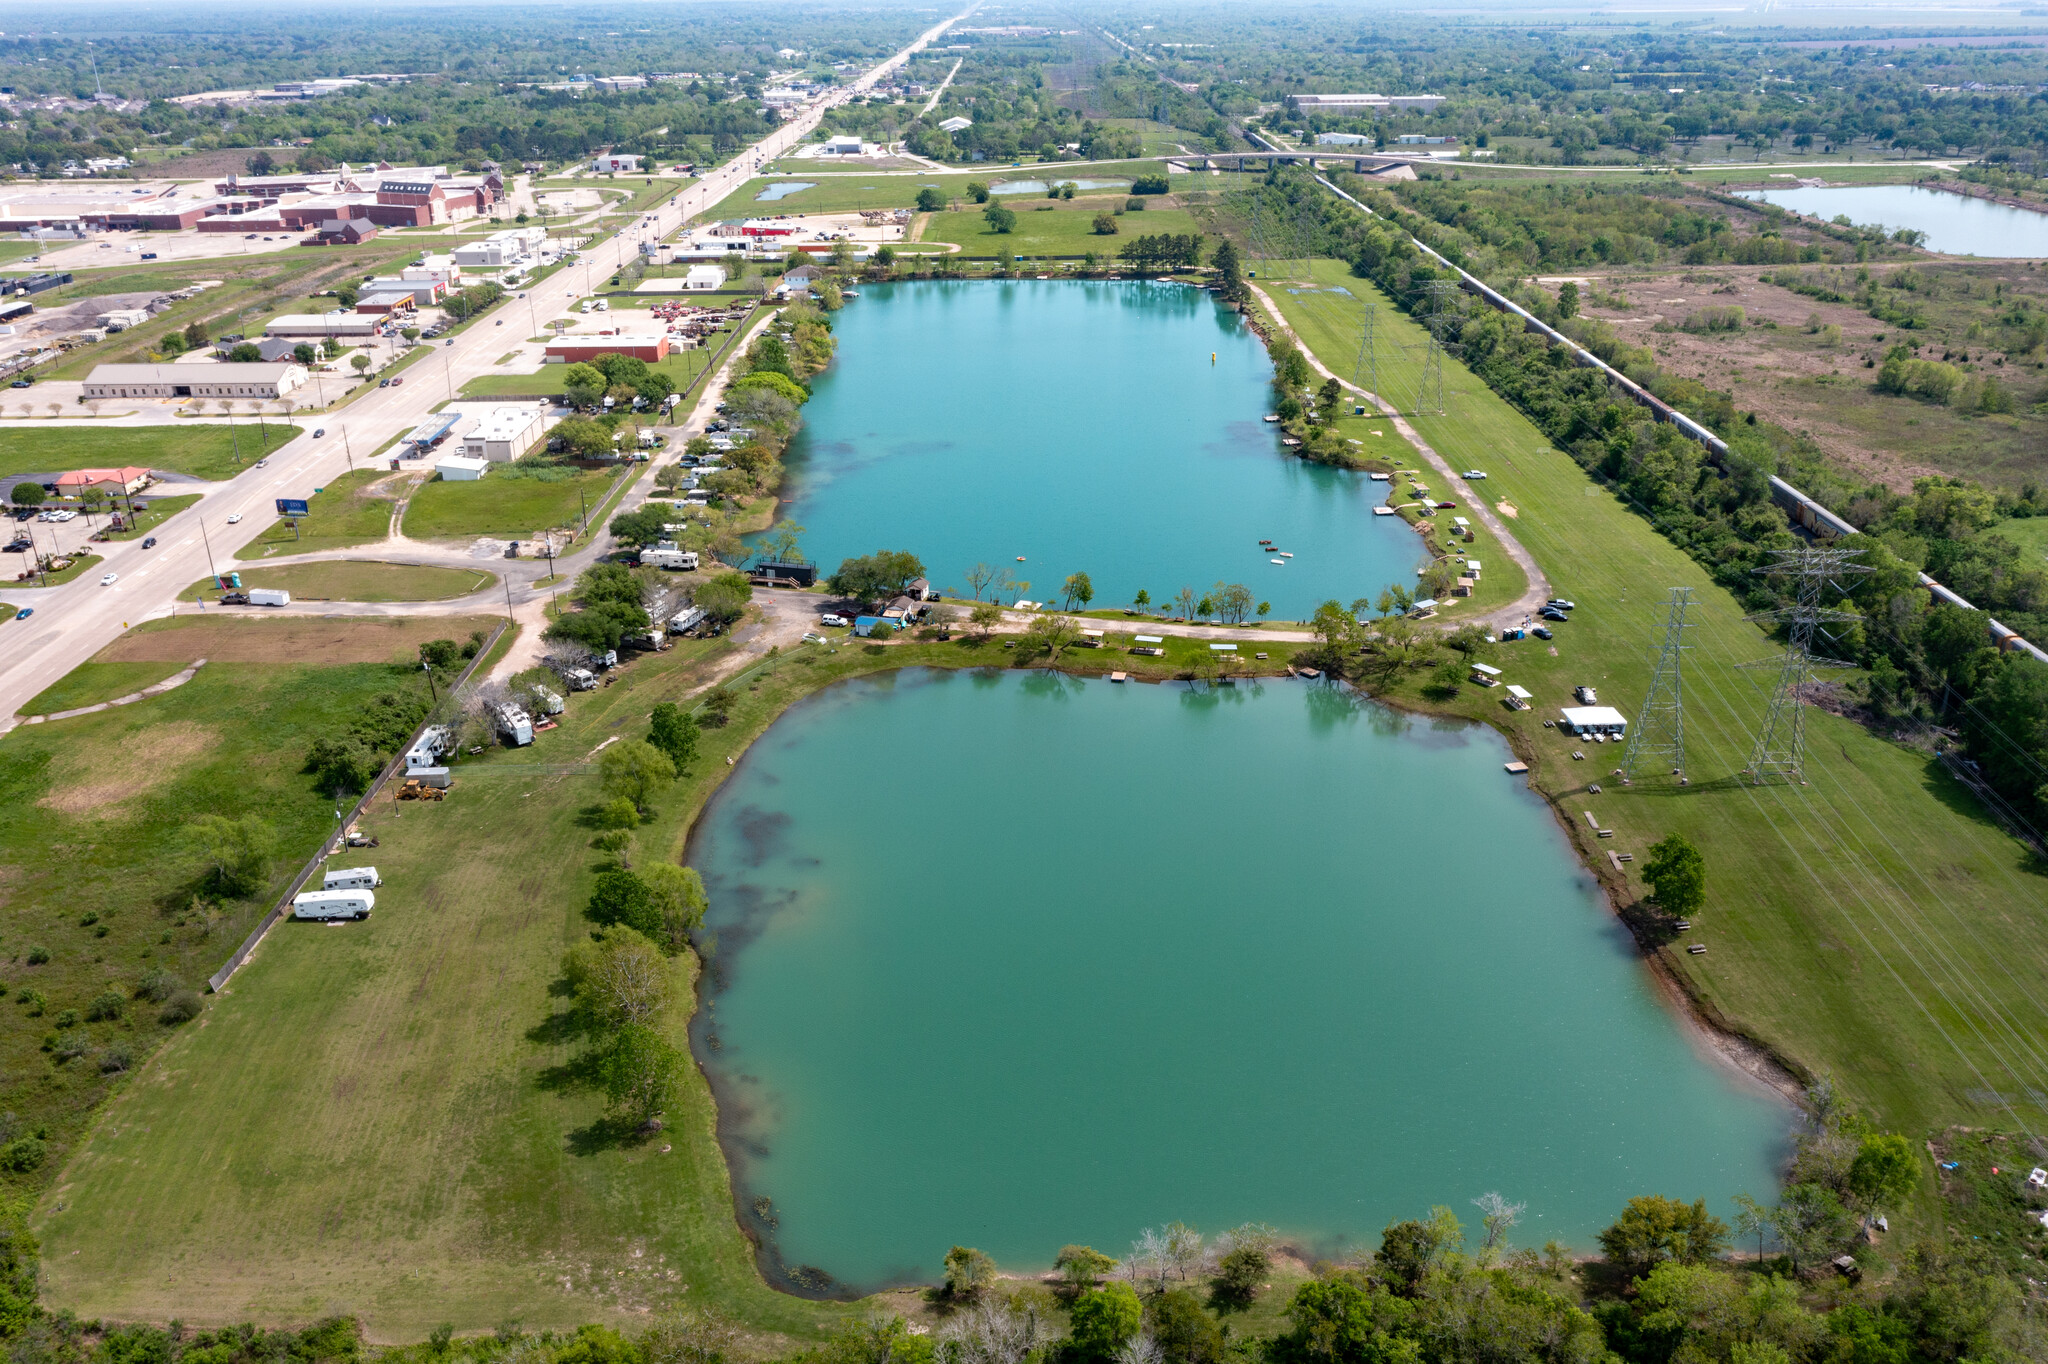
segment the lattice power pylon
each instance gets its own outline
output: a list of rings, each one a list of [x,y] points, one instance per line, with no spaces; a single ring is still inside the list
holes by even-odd
[[[1429,335],[1417,391],[1416,412],[1434,411],[1438,415],[1444,415],[1445,409],[1442,366],[1443,347],[1442,334],[1448,311],[1444,302],[1460,293],[1458,284],[1447,281],[1432,281],[1422,286],[1428,296],[1424,322]]]
[[[1685,618],[1693,601],[1691,588],[1675,587],[1670,590],[1662,650],[1644,702],[1633,727],[1621,770],[1626,783],[1648,769],[1668,767],[1681,783],[1686,783],[1682,659],[1689,646],[1684,643],[1684,631],[1694,626]]]
[[[1782,620],[1789,624],[1787,648],[1775,663],[1778,673],[1767,710],[1743,774],[1755,785],[1777,776],[1804,785],[1805,739],[1803,692],[1815,667],[1853,667],[1849,664],[1815,656],[1812,651],[1813,636],[1824,622],[1847,622],[1861,619],[1856,613],[1825,608],[1820,604],[1827,588],[1842,592],[1835,579],[1846,573],[1871,571],[1855,561],[1861,550],[1810,547],[1775,551],[1776,561],[1755,571],[1772,576],[1795,577],[1795,605],[1750,617],[1754,620]]]
[[[1360,346],[1352,378],[1352,383],[1377,397],[1381,393],[1378,362],[1377,309],[1376,301],[1370,297],[1362,299],[1363,311]]]

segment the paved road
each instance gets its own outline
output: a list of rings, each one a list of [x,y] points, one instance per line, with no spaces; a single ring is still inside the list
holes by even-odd
[[[10,730],[22,705],[142,620],[172,613],[180,589],[216,570],[236,566],[232,555],[274,522],[273,500],[283,496],[305,497],[423,418],[434,404],[452,398],[466,381],[492,371],[509,338],[524,339],[537,319],[559,317],[598,279],[623,264],[643,236],[663,237],[731,193],[761,167],[802,142],[829,108],[863,93],[965,16],[969,9],[934,26],[901,51],[804,110],[729,164],[712,171],[608,243],[584,252],[584,263],[558,271],[528,291],[526,300],[510,302],[406,370],[402,387],[372,389],[340,411],[315,419],[328,433],[320,440],[309,433],[272,454],[268,463],[210,491],[202,503],[169,519],[156,532],[157,548],[144,552],[137,541],[109,545],[105,564],[67,586],[29,591],[6,585],[4,599],[36,609],[32,620],[0,623],[0,731]],[[120,575],[115,585],[100,587],[100,574],[112,570]],[[230,513],[242,516],[237,526],[225,523]],[[494,324],[503,317],[511,332]]]

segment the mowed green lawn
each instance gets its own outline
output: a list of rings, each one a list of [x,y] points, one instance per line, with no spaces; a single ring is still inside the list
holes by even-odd
[[[2028,854],[1925,754],[1878,739],[1860,726],[1810,706],[1808,785],[1752,786],[1738,779],[1764,711],[1771,672],[1737,669],[1776,651],[1725,590],[1469,373],[1444,361],[1449,416],[1416,416],[1417,431],[1456,467],[1486,469],[1485,495],[1517,509],[1509,524],[1546,570],[1555,591],[1580,603],[1571,622],[1557,627],[1554,655],[1538,640],[1499,647],[1506,678],[1535,692],[1535,710],[1509,713],[1494,693],[1468,687],[1454,707],[1507,731],[1587,861],[1625,904],[1645,893],[1639,875],[1649,844],[1676,830],[1702,847],[1709,871],[1709,903],[1692,932],[1662,952],[1663,964],[1710,1013],[1812,1074],[1827,1072],[1883,1123],[1911,1133],[1954,1122],[2036,1127],[2043,1119],[2048,1073],[2035,1055],[2048,1001],[2048,889]],[[1612,776],[1621,752],[1542,728],[1583,684],[1633,718],[1644,700],[1672,586],[1694,589],[1686,683],[1689,787],[1658,776],[1626,789]],[[1338,262],[1318,262],[1316,280],[1351,292],[1273,295],[1339,373],[1351,372],[1366,285]],[[1419,327],[1378,297],[1383,388],[1412,394],[1425,341]],[[1493,868],[1489,885],[1511,894],[1512,868]],[[1614,837],[1593,839],[1584,816],[1589,809]],[[1625,874],[1608,863],[1609,851],[1635,854]]]
[[[59,473],[81,468],[133,466],[167,470],[215,481],[229,479],[300,434],[297,426],[275,422],[236,424],[194,422],[182,425],[127,427],[109,425],[36,427],[11,424],[0,428],[0,477],[37,473]]]
[[[245,588],[288,589],[296,599],[372,602],[439,601],[468,595],[492,584],[496,575],[481,569],[466,569],[354,560],[339,560],[239,569]],[[214,600],[221,591],[210,576],[197,582],[180,594],[180,601]]]
[[[479,480],[462,482],[428,481],[414,492],[404,513],[403,528],[408,538],[429,539],[486,535],[522,537],[575,524],[586,506],[594,511],[605,497],[615,472],[606,470],[572,471],[572,477],[557,482],[505,477],[495,468]]]
[[[921,241],[958,243],[966,256],[1006,258],[1013,255],[1082,256],[1092,251],[1112,257],[1125,245],[1140,235],[1201,233],[1203,227],[1186,211],[1166,208],[1124,213],[1115,219],[1118,230],[1115,235],[1097,235],[1092,222],[1099,213],[1123,206],[1124,196],[1094,200],[1078,199],[1059,209],[1045,209],[1046,199],[1018,197],[1003,202],[1016,212],[1017,221],[1011,233],[999,233],[990,228],[981,209],[933,214],[922,235]]]
[[[157,1004],[131,999],[122,1018],[79,1023],[85,1054],[60,1062],[41,1048],[67,1010],[83,1015],[92,1000],[110,988],[128,996],[146,973],[162,969],[187,986],[201,987],[299,866],[333,830],[333,801],[300,772],[306,750],[318,735],[340,729],[377,693],[421,686],[415,671],[378,662],[312,666],[280,658],[275,663],[214,661],[178,689],[130,705],[72,719],[18,727],[0,740],[0,867],[4,867],[9,999],[0,1009],[0,1062],[8,1077],[6,1107],[16,1114],[18,1132],[49,1127],[50,1161],[39,1170],[0,1176],[9,1198],[49,1188],[104,1099],[136,1084],[139,1070],[175,1029],[159,1022]],[[195,900],[200,864],[179,845],[180,829],[200,813],[262,816],[278,838],[265,882],[246,899]],[[86,662],[27,706],[32,714],[108,700],[169,677],[219,640],[180,651],[179,619],[129,635],[111,653],[147,633],[157,645],[154,658]],[[112,1048],[125,1049],[135,1067],[125,1073],[101,1069]],[[44,965],[26,962],[37,946],[51,954]],[[188,1034],[206,1028],[205,1015],[182,1026]],[[43,1003],[19,998],[22,991],[40,992]]]
[[[965,201],[968,183],[994,184],[1000,181],[1128,177],[1160,170],[1161,162],[1136,160],[1098,165],[1073,166],[1060,163],[985,166],[958,172],[905,174],[873,172],[863,175],[848,173],[813,176],[806,173],[751,179],[695,221],[707,223],[728,219],[914,206],[919,189],[933,185],[952,197]],[[763,201],[756,197],[769,186],[793,181],[814,183],[814,187],[797,191],[775,200]]]
[[[520,396],[531,394],[557,394],[562,391],[561,375],[566,366],[544,364],[538,371],[485,374],[467,382],[461,391],[464,397]],[[649,367],[671,377],[672,391],[680,392],[703,371],[712,350],[700,348],[673,352],[665,360]]]
[[[296,534],[292,522],[279,519],[259,537],[235,553],[236,560],[254,560],[272,556],[342,548],[386,538],[397,497],[401,495],[407,477],[373,469],[358,469],[334,479],[308,500],[309,515],[298,520]]]

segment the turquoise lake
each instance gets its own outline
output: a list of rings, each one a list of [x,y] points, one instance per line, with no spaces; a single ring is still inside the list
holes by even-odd
[[[1770,1196],[1793,1117],[1776,1098],[1708,1053],[1669,1008],[1539,798],[1501,770],[1509,750],[1490,729],[1412,719],[1330,686],[1289,680],[1206,690],[1077,679],[1044,672],[911,670],[843,684],[795,706],[752,747],[700,820],[689,858],[706,876],[717,943],[694,1038],[714,1085],[741,1207],[771,1199],[774,1251],[859,1288],[936,1278],[947,1247],[975,1244],[1009,1267],[1045,1266],[1070,1241],[1120,1255],[1142,1230],[1177,1218],[1208,1232],[1262,1220],[1319,1254],[1375,1244],[1384,1224],[1445,1203],[1475,1227],[1472,1199],[1493,1189],[1529,1206],[1515,1244],[1588,1246],[1634,1194],[1704,1197],[1726,1218],[1734,1193]]]
[[[1090,573],[1097,607],[1127,604],[1141,587],[1158,603],[1188,585],[1201,593],[1220,581],[1243,583],[1281,619],[1306,619],[1323,600],[1375,595],[1391,581],[1412,585],[1425,553],[1401,518],[1372,516],[1387,488],[1358,473],[1309,464],[1284,453],[1262,415],[1271,408],[1271,366],[1259,341],[1237,317],[1200,290],[1135,282],[1014,281],[869,284],[834,318],[838,359],[818,380],[788,460],[791,504],[781,513],[807,528],[803,552],[829,571],[844,558],[886,548],[917,553],[934,584],[967,594],[966,571],[978,561],[998,565],[1030,585],[1007,598],[1053,599],[1069,573]],[[1279,565],[1258,544],[1264,538],[1295,556]]]

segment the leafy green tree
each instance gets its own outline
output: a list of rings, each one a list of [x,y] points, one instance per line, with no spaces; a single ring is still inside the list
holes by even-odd
[[[239,897],[247,895],[262,887],[277,849],[277,838],[272,825],[253,813],[235,819],[219,814],[204,814],[188,822],[180,833],[187,848],[206,863],[208,882],[218,894]]]
[[[664,506],[648,505],[634,511],[621,513],[613,517],[609,529],[614,538],[621,543],[642,549],[669,537],[669,533],[664,528],[676,513]]]
[[[593,813],[592,821],[595,827],[609,831],[627,831],[637,829],[642,822],[639,811],[630,799],[621,797],[602,802]]]
[[[196,350],[208,344],[209,334],[205,321],[195,320],[186,326],[183,332],[183,338],[186,344],[186,348]]]
[[[1558,297],[1559,313],[1562,318],[1569,319],[1577,315],[1580,303],[1580,291],[1576,282],[1567,281],[1560,287]]]
[[[1287,1310],[1291,1329],[1270,1342],[1268,1356],[1276,1364],[1421,1364],[1421,1350],[1412,1335],[1418,1310],[1413,1303],[1382,1290],[1371,1291],[1343,1278],[1313,1279],[1299,1286]]]
[[[676,768],[667,755],[646,741],[628,740],[607,747],[599,757],[600,788],[612,797],[631,800],[637,808],[645,812],[653,798],[675,781]]]
[[[1393,1223],[1383,1230],[1382,1241],[1374,1266],[1375,1276],[1399,1297],[1419,1296],[1426,1276],[1462,1244],[1462,1227],[1448,1208],[1436,1207],[1428,1221],[1406,1220]]]
[[[644,1123],[666,1109],[685,1073],[686,1061],[679,1051],[654,1029],[644,1024],[629,1024],[619,1029],[600,1057],[598,1071],[602,1086],[614,1114]]]
[[[45,500],[46,494],[42,486],[30,479],[25,479],[16,483],[10,491],[9,500],[17,507],[37,507]]]
[[[1093,234],[1102,236],[1117,235],[1119,229],[1117,220],[1114,214],[1105,211],[1097,213],[1093,216],[1091,227]]]
[[[864,602],[884,601],[903,592],[911,581],[926,574],[922,561],[909,552],[882,550],[870,555],[844,560],[829,581],[830,589],[841,596]]]
[[[648,886],[637,874],[621,869],[609,869],[598,874],[586,910],[586,917],[602,926],[623,924],[650,938],[660,933],[659,915]]]
[[[302,342],[294,346],[292,353],[293,359],[299,364],[309,366],[315,363],[318,357],[315,347],[308,343]]]
[[[984,211],[983,215],[990,231],[999,234],[1008,234],[1014,231],[1018,218],[1014,211],[1002,205],[991,203]]]
[[[245,341],[232,346],[226,357],[227,361],[233,363],[260,363],[263,359],[261,349],[254,343]]]
[[[937,186],[925,186],[920,189],[916,197],[916,206],[919,212],[934,213],[946,209],[947,197]]]
[[[1659,905],[1665,912],[1680,918],[1689,918],[1704,905],[1705,862],[1697,848],[1681,834],[1673,833],[1651,847],[1649,860],[1643,870],[1643,875]]]
[[[1068,610],[1085,609],[1093,598],[1092,582],[1087,572],[1076,572],[1067,578],[1063,586],[1063,596]]]
[[[1055,1260],[1055,1267],[1068,1287],[1078,1294],[1093,1288],[1098,1279],[1115,1267],[1117,1261],[1085,1245],[1070,1244],[1062,1248]]]
[[[1120,1352],[1136,1338],[1143,1326],[1143,1307],[1135,1291],[1126,1283],[1111,1283],[1099,1289],[1082,1293],[1071,1306],[1069,1344],[1077,1357],[1088,1364],[1104,1364],[1117,1358]]]
[[[701,926],[708,907],[708,899],[700,874],[693,868],[658,861],[645,868],[641,875],[649,890],[652,903],[662,925],[656,940],[670,953],[679,952],[688,944],[690,935]]]
[[[1235,245],[1226,238],[1219,245],[1212,258],[1212,266],[1216,271],[1220,285],[1219,294],[1225,302],[1242,303],[1249,295],[1242,271],[1242,260]]]
[[[988,184],[976,181],[971,181],[966,184],[964,192],[967,198],[972,202],[979,204],[987,204],[992,196]]]
[[[956,1245],[947,1253],[944,1263],[944,1288],[947,1295],[957,1300],[965,1300],[977,1297],[995,1282],[996,1267],[992,1258],[980,1250]]]
[[[383,757],[357,735],[345,733],[319,737],[309,748],[304,769],[314,776],[316,790],[338,795],[366,790],[383,767]]]
[[[718,574],[698,586],[692,594],[693,604],[721,623],[729,623],[741,617],[752,597],[753,588],[745,574],[735,571]]]
[[[701,731],[696,719],[672,703],[664,702],[655,706],[650,717],[649,742],[668,757],[678,773],[683,772],[695,758]]]
[[[1728,1246],[1728,1227],[1707,1212],[1704,1198],[1689,1205],[1657,1195],[1632,1197],[1615,1223],[1599,1234],[1599,1239],[1609,1261],[1634,1277],[1644,1274],[1666,1259],[1685,1264],[1699,1264],[1720,1254]]]
[[[1862,1205],[1873,1210],[1897,1207],[1918,1188],[1921,1173],[1919,1161],[1912,1144],[1905,1137],[1895,1134],[1872,1134],[1862,1137],[1848,1176],[1849,1191]]]
[[[1271,1267],[1271,1257],[1267,1250],[1257,1245],[1244,1245],[1233,1248],[1220,1258],[1214,1287],[1218,1300],[1239,1308],[1247,1307],[1251,1304]]]
[[[1196,1294],[1185,1288],[1177,1288],[1154,1296],[1146,1305],[1145,1314],[1152,1336],[1164,1358],[1174,1364],[1220,1364],[1228,1356],[1225,1338],[1219,1323],[1203,1306]]]
[[[562,373],[561,383],[565,394],[573,406],[580,408],[593,406],[603,397],[609,386],[607,375],[593,365],[579,362],[566,366]]]
[[[755,389],[764,389],[782,396],[799,405],[807,402],[811,394],[806,388],[788,375],[779,371],[763,369],[752,372],[735,381],[727,391],[733,395]]]

